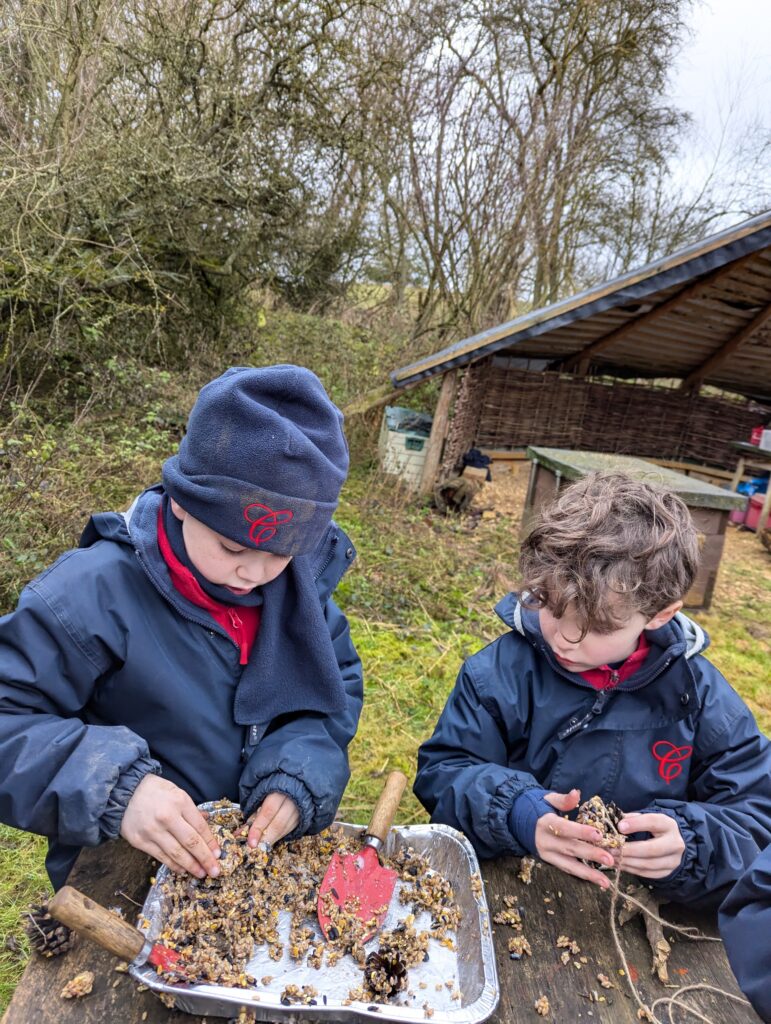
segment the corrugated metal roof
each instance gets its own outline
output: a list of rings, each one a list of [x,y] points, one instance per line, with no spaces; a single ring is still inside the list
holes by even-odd
[[[771,400],[771,320],[764,320],[764,312],[771,304],[771,210],[634,271],[456,343],[390,374],[393,384],[399,388],[509,349],[520,358],[547,359],[554,368],[579,358],[588,345],[598,346],[586,354],[592,372],[628,376],[688,378],[733,339],[742,342],[720,362],[708,367],[703,382],[763,400]],[[740,336],[755,322],[758,326],[748,338]]]

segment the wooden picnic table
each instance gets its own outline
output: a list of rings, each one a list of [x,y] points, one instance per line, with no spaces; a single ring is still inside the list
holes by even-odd
[[[618,472],[647,483],[666,487],[678,495],[687,505],[696,528],[702,536],[699,570],[684,603],[687,608],[707,610],[710,605],[724,545],[729,514],[732,509],[744,508],[747,499],[743,496],[640,458],[624,455],[530,446],[526,455],[531,461],[531,471],[523,516],[522,530],[526,532],[537,510],[552,499],[561,488],[593,471]]]
[[[533,1024],[540,1019],[555,1024],[638,1024],[637,1007],[627,988],[609,926],[609,897],[588,883],[578,881],[547,865],[537,865],[530,886],[516,879],[520,861],[508,857],[481,865],[491,914],[503,909],[503,896],[516,894],[533,956],[512,961],[506,945],[515,932],[506,926],[493,925],[501,997],[490,1024]],[[167,1008],[149,991],[141,992],[130,975],[115,972],[116,958],[82,938],[65,956],[49,960],[35,956],[30,960],[1,1024],[185,1024],[203,1018]],[[82,852],[68,881],[105,906],[120,906],[131,921],[138,910],[131,901],[142,904],[156,863],[121,840]],[[670,976],[677,985],[704,982],[740,995],[721,944],[676,939],[670,960]],[[626,956],[645,1000],[672,993],[650,974],[651,953],[638,918],[620,930]],[[717,1024],[758,1024],[759,1019],[750,1007],[721,998],[699,995],[698,1006]],[[64,984],[82,970],[94,971],[94,991],[84,999],[64,1000],[59,995]],[[668,907],[664,916],[683,924],[694,924],[715,936],[714,916]],[[581,951],[563,965],[556,943],[561,934],[577,942]],[[533,1008],[536,998],[546,995],[552,1010],[547,1018],[539,1017]],[[596,977],[602,972],[612,980],[616,988],[603,990]],[[675,1022],[695,1019],[675,1010]],[[607,1001],[593,1001],[595,993]],[[335,1024],[331,1015],[323,1019]]]

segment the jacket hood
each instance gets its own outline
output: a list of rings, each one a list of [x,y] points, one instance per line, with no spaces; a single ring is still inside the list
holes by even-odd
[[[687,660],[706,650],[709,645],[709,636],[697,623],[679,611],[670,622],[656,630],[645,631],[652,646],[668,651],[675,646],[681,649],[671,653],[683,653]],[[515,593],[509,593],[495,606],[495,610],[501,620],[509,627],[534,643],[545,644],[540,628],[538,612],[523,607]]]

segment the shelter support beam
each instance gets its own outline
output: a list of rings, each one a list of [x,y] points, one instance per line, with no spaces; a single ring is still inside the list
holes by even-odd
[[[400,387],[398,392],[393,384],[389,382],[372,389],[361,395],[342,410],[346,418],[365,414],[376,408],[387,404],[398,398],[399,393],[410,390],[423,381],[419,379]]]
[[[759,330],[765,323],[771,319],[771,302],[755,315],[753,319],[730,338],[711,356],[691,372],[681,383],[681,390],[695,390],[709,374],[719,366],[749,338]]]
[[[664,302],[638,317],[634,317],[629,321],[588,345],[562,362],[560,368],[565,371],[576,369],[579,375],[586,375],[592,357],[640,328],[649,326],[684,302],[697,297],[721,277],[735,270],[750,259],[749,255],[719,268],[683,288]]]
[[[444,441],[446,437],[449,420],[450,409],[456,390],[458,370],[453,368],[445,374],[433,420],[418,493],[424,495],[432,493],[438,472]]]

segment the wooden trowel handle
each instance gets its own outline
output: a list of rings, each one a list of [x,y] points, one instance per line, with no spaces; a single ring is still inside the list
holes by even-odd
[[[407,782],[406,776],[398,771],[392,771],[388,776],[382,792],[375,807],[368,827],[366,831],[366,835],[375,837],[384,842],[393,821]]]
[[[144,947],[145,936],[137,929],[118,915],[106,909],[71,886],[65,886],[55,894],[49,904],[49,912],[55,918],[124,960],[132,961]]]

